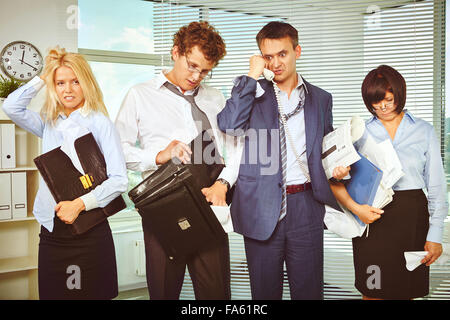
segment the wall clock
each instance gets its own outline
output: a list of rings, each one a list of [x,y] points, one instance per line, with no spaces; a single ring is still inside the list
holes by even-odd
[[[28,81],[40,73],[43,66],[43,59],[41,54],[37,48],[30,43],[23,41],[15,41],[6,45],[1,52],[0,56],[1,60],[0,67],[5,75],[20,81]]]

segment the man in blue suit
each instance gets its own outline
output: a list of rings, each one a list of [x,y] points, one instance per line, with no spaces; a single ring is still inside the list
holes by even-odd
[[[283,265],[286,262],[291,299],[323,299],[323,231],[324,203],[338,208],[322,166],[321,158],[323,137],[332,130],[332,95],[306,81],[296,72],[296,61],[301,55],[297,30],[289,24],[281,22],[271,22],[260,30],[256,38],[262,56],[251,56],[248,75],[236,78],[234,87],[225,107],[217,116],[220,130],[233,135],[245,134],[245,145],[231,208],[231,212],[235,231],[242,234],[244,238],[253,299],[282,299]],[[259,79],[265,67],[275,73],[274,82]],[[284,125],[277,106],[277,97],[283,109]]]

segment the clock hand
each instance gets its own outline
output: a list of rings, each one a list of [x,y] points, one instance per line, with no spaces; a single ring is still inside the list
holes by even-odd
[[[23,63],[24,63],[32,68],[36,71],[37,69],[33,66],[27,63],[22,60],[19,60]]]
[[[23,64],[24,55],[25,51],[23,51],[22,57],[21,64]]]

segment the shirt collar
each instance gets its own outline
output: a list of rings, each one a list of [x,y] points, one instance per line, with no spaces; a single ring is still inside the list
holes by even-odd
[[[88,108],[86,106],[86,101],[85,104],[83,107],[76,110],[71,113],[71,114],[76,113],[80,113],[80,115],[86,118],[89,114],[90,112]],[[68,117],[66,115],[62,110],[59,114],[59,118],[60,117],[63,119],[67,119]]]
[[[413,124],[414,123],[416,122],[416,118],[406,109],[402,110],[404,111],[406,118],[410,120]]]
[[[158,75],[156,78],[155,83],[157,89],[161,89],[162,86],[168,81],[172,83],[173,84],[166,76],[166,74],[171,70],[165,69],[163,69]],[[202,85],[201,82],[195,89],[187,91],[183,94],[189,94],[187,95],[193,94],[197,91],[199,90]],[[180,87],[174,84],[180,91],[181,92],[182,92]]]
[[[294,90],[298,89],[303,86],[304,90],[305,90],[306,94],[309,94],[308,89],[305,82],[304,81],[301,75],[299,74],[301,73],[297,73],[298,80],[298,84],[297,85],[294,89]],[[282,91],[277,87],[279,86],[275,86],[275,87],[278,91]]]
[[[413,123],[417,122],[416,121],[416,119],[407,109],[403,109],[404,114],[404,118],[405,116],[407,120],[408,119]],[[376,116],[372,116],[368,121],[368,123],[370,123],[376,120],[377,120],[377,118]]]

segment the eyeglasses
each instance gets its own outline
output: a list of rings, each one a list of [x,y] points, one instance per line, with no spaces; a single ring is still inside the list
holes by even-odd
[[[198,73],[201,78],[206,79],[211,79],[212,77],[212,70],[204,70],[202,71],[194,67],[193,65],[186,56],[185,56],[189,72],[194,73]]]
[[[384,111],[388,108],[392,108],[394,105],[394,100],[389,100],[391,101],[384,102],[384,100],[380,103],[376,104],[372,104],[372,107],[377,110],[381,110]]]

